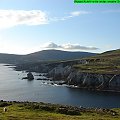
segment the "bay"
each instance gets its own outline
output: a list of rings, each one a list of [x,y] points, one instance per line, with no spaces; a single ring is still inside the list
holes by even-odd
[[[91,107],[112,108],[120,108],[120,93],[110,92],[101,92],[93,91],[83,90],[76,88],[70,88],[66,86],[62,86],[52,85],[50,81],[37,80],[38,76],[37,77],[38,74],[37,73],[33,73],[35,77],[35,80],[30,81],[28,80],[22,80],[22,78],[26,76],[27,73],[23,71],[16,71],[11,68],[9,67],[11,66],[5,66],[4,64],[0,64],[0,100],[13,101],[22,101],[41,102],[54,103],[61,104],[79,106],[87,107]]]

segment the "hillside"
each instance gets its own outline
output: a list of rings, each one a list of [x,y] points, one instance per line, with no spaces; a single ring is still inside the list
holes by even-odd
[[[70,52],[66,51],[54,50],[44,50],[42,51],[41,51],[25,55],[21,55],[7,54],[2,54],[1,52],[0,57],[0,63],[10,63],[14,64],[23,63],[34,62],[49,61],[65,60],[73,59],[77,59],[85,57],[97,55],[95,53],[83,52]]]
[[[83,72],[92,73],[96,73],[111,74],[120,74],[120,49],[117,50],[109,51],[103,53],[99,55],[97,55],[93,57],[89,57],[84,59],[83,57],[83,60],[86,60],[87,64],[80,64],[74,65],[75,68]]]
[[[22,60],[19,60],[23,57],[20,55],[10,54],[0,53],[0,63],[7,63],[11,64],[20,62]]]
[[[32,61],[32,60],[36,61],[39,60],[44,61],[59,60],[68,60],[81,58],[91,56],[97,55],[95,53],[83,52],[72,52],[57,50],[44,50],[42,51],[37,52],[30,54],[26,55],[25,58]]]

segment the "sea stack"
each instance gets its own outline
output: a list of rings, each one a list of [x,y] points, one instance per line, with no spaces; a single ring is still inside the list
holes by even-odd
[[[30,72],[27,74],[27,79],[29,80],[33,80],[34,78],[33,74]]]

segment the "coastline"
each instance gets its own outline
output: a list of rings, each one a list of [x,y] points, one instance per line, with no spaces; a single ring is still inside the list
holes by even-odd
[[[92,89],[94,88],[90,89],[92,88],[82,87],[71,85],[67,85],[68,88],[72,88],[75,89],[73,88],[78,89],[82,89],[91,91],[102,92],[107,92],[116,93],[120,93],[120,91],[107,89]]]
[[[66,82],[67,85],[73,85],[73,88],[85,89],[94,91],[113,92],[120,93],[120,89],[116,82],[113,82],[117,80],[118,84],[119,78],[120,76],[119,75],[103,74],[91,73],[87,73],[81,72],[76,70],[70,66],[69,65],[65,66],[60,63],[56,66],[55,66],[51,64],[46,65],[48,64],[43,65],[43,66],[40,64],[39,69],[37,71],[36,67],[32,66],[30,69],[28,66],[24,67],[24,65],[20,65],[20,66],[13,67],[14,70],[19,71],[34,72],[39,73],[41,74],[42,72],[47,74],[44,76],[49,79],[50,78],[54,78],[49,80],[54,81],[62,81]],[[93,79],[94,77],[94,83],[93,81],[92,77]],[[116,78],[114,78],[115,77],[116,75]],[[41,68],[40,66],[42,66]],[[113,81],[113,77],[114,79]],[[41,80],[40,78],[39,80]],[[115,86],[116,85],[118,86]]]

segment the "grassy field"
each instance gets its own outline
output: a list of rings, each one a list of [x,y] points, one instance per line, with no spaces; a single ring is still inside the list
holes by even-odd
[[[44,110],[46,109],[42,110],[40,106],[44,105],[49,106],[49,104],[33,103],[18,103],[14,102],[6,104],[4,104],[0,102],[0,120],[120,120],[120,109],[113,109],[112,112],[113,110],[116,114],[117,115],[113,115],[108,112],[103,112],[99,111],[95,112],[95,109],[91,110],[86,109],[85,111],[81,111],[79,115],[72,115],[64,114],[64,111],[62,114],[56,111],[48,109]],[[51,105],[50,103],[50,107],[52,107],[59,108],[57,107],[61,105]],[[7,110],[5,113],[3,110],[3,109],[6,105]],[[39,106],[39,107],[36,106],[40,105]]]
[[[76,69],[81,71],[82,72],[93,73],[108,74],[120,74],[120,49],[112,51],[109,51],[92,57],[84,58],[82,59],[85,60],[89,63],[85,64],[78,64],[74,65],[74,69],[75,67]]]

